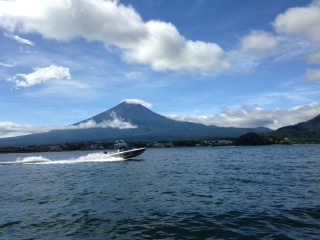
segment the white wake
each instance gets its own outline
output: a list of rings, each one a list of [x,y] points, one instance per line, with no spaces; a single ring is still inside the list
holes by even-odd
[[[52,160],[45,157],[39,156],[31,156],[22,158],[18,158],[16,161],[8,162],[0,162],[0,165],[13,165],[34,164],[70,164],[85,163],[106,162],[124,161],[125,159],[117,157],[112,157],[102,153],[92,153],[85,156],[82,156],[77,158],[73,158],[62,160]]]

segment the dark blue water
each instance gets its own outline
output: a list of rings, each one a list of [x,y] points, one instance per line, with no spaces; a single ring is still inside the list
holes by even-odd
[[[8,154],[0,155],[0,239],[320,239],[320,145],[301,146],[235,147],[162,149],[149,149],[135,160],[123,161],[116,159],[108,159],[105,155],[86,152],[78,152],[23,154]]]

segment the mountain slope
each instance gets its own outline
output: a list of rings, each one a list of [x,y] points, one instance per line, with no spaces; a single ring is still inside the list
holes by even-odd
[[[78,125],[87,121],[91,119],[97,123],[101,123],[107,120],[112,121],[115,117],[120,119],[123,121],[129,122],[134,125],[136,125],[142,130],[147,131],[151,131],[155,132],[160,130],[162,131],[166,130],[175,129],[195,128],[198,130],[203,130],[207,127],[201,124],[185,122],[180,122],[170,119],[158,114],[139,104],[132,104],[125,102],[123,102],[118,105],[104,112],[94,116],[93,117],[77,123],[73,125]]]
[[[213,125],[209,126],[201,124],[189,122],[184,122],[173,120],[158,114],[139,104],[134,104],[123,102],[118,105],[104,112],[83,121],[75,124],[76,125],[83,123],[91,119],[98,123],[108,120],[112,120],[115,116],[138,127],[140,135],[148,136],[148,138],[156,138],[160,137],[167,139],[190,138],[198,138],[215,136],[224,137],[234,137],[251,131],[262,132],[269,132],[271,129],[263,128],[257,128],[253,129],[249,128],[229,128],[217,127]]]
[[[320,140],[320,115],[319,115],[314,118],[308,121],[289,126],[283,127],[276,130],[276,133],[282,136],[287,138],[302,139],[315,139]]]
[[[225,128],[213,126],[207,126],[196,123],[175,121],[158,114],[139,104],[133,104],[124,102],[104,112],[87,119],[74,124],[72,126],[79,127],[89,121],[95,121],[96,124],[107,125],[111,123],[126,123],[132,126],[136,126],[136,128],[127,128],[121,129],[113,127],[100,127],[80,129],[56,130],[44,133],[33,134],[29,135],[11,138],[0,139],[0,147],[11,146],[21,146],[36,145],[57,144],[74,143],[94,141],[113,141],[117,139],[123,139],[129,141],[153,141],[166,140],[189,139],[232,137],[236,137],[249,132],[270,132],[270,129],[262,128]]]

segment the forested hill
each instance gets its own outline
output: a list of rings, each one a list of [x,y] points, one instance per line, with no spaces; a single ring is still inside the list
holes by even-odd
[[[305,143],[320,143],[320,114],[318,116],[308,121],[299,123],[297,124],[280,128],[272,133],[263,133],[253,132],[245,134],[235,139],[234,144],[237,145],[251,145],[249,146],[258,145],[263,145],[282,144]]]
[[[309,142],[320,143],[320,115],[319,115],[314,118],[308,121],[289,126],[283,127],[278,129],[275,133],[282,137],[292,139],[301,142]]]

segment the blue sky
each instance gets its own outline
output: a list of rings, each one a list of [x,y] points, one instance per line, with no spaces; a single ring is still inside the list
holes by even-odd
[[[72,123],[81,121],[111,108],[125,100],[142,103],[155,112],[175,119],[225,127],[268,127],[274,129],[308,120],[320,114],[320,0],[309,1],[303,0],[213,0],[126,0],[114,1],[92,0],[57,0],[53,1],[27,0],[0,0],[0,138],[65,128]],[[105,123],[102,127],[131,126],[115,116],[113,123]],[[90,122],[87,127],[94,127],[94,123]]]

